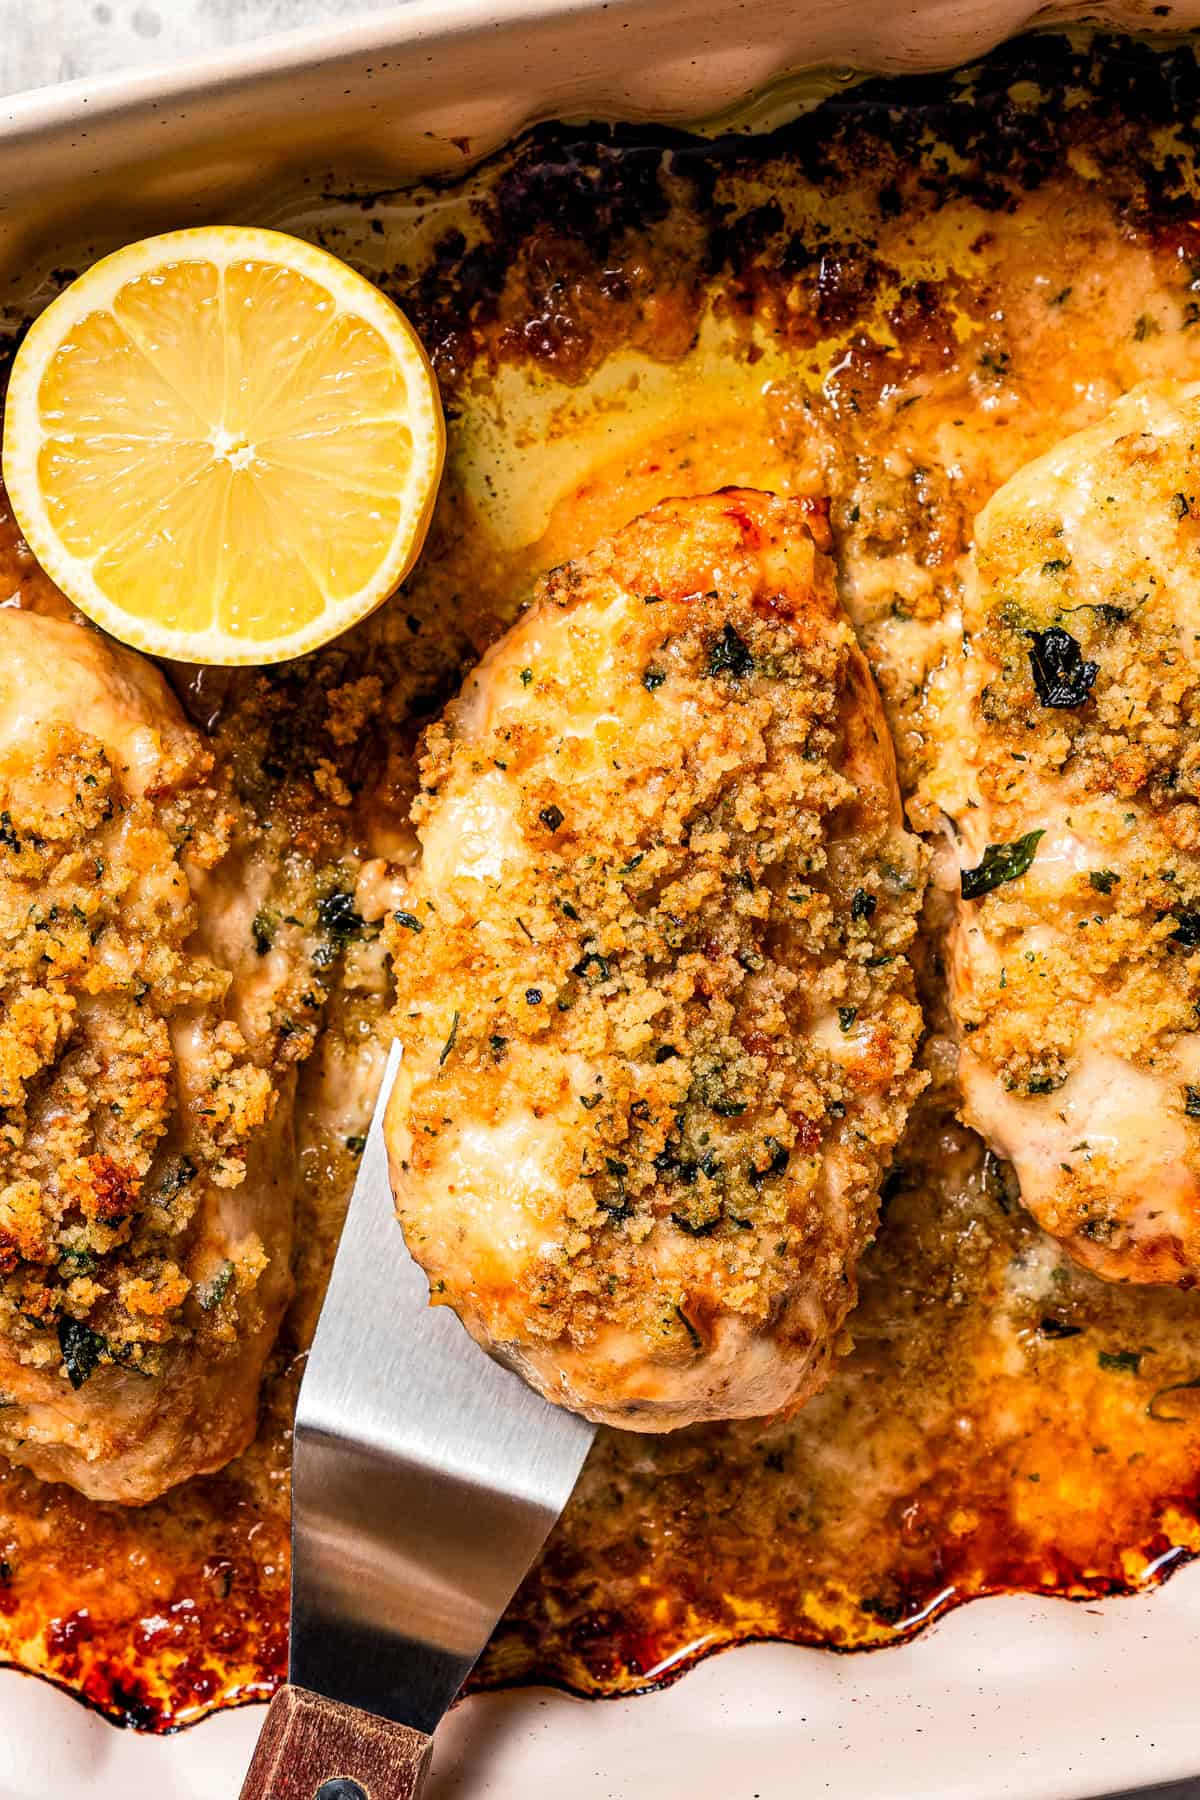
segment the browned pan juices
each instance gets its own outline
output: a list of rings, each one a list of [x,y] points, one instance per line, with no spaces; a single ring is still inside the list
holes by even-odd
[[[364,266],[407,306],[434,354],[450,417],[451,467],[425,557],[400,596],[337,646],[287,670],[180,679],[192,712],[232,754],[270,851],[352,886],[370,856],[405,850],[414,732],[513,613],[535,572],[579,551],[662,496],[740,482],[829,497],[844,595],[886,696],[914,824],[937,831],[920,783],[939,753],[926,682],[958,650],[958,585],[974,512],[1011,472],[1149,374],[1200,375],[1200,75],[1192,49],[1042,37],[1004,48],[975,70],[850,90],[769,139],[544,127],[457,189],[350,202],[328,193],[281,217]],[[932,1081],[890,1182],[848,1349],[829,1388],[793,1422],[700,1429],[661,1439],[603,1433],[570,1508],[477,1669],[476,1686],[543,1678],[592,1694],[619,1694],[668,1678],[701,1654],[741,1640],[773,1636],[849,1650],[897,1641],[961,1600],[1002,1589],[1091,1597],[1149,1585],[1200,1549],[1200,1295],[1109,1287],[1073,1269],[1020,1212],[1009,1176],[956,1121],[952,1047],[944,1034],[935,917],[923,969]],[[329,948],[336,972],[305,1079],[310,1119],[301,1153],[299,1286],[255,1447],[229,1469],[137,1512],[93,1505],[9,1469],[0,1474],[0,1651],[124,1722],[159,1730],[270,1691],[283,1674],[286,1641],[288,1423],[296,1379],[367,1110],[387,980],[370,932],[351,925]],[[60,605],[7,532],[4,568],[25,605]]]

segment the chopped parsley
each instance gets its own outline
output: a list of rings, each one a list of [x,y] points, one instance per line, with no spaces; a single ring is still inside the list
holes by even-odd
[[[1127,1372],[1135,1375],[1139,1373],[1142,1360],[1145,1352],[1123,1351],[1113,1352],[1099,1351],[1098,1362],[1100,1369],[1110,1372]]]
[[[867,920],[871,919],[877,908],[877,899],[860,887],[855,890],[851,902],[851,918],[856,921]]]
[[[730,623],[726,622],[720,637],[716,639],[710,648],[707,673],[711,676],[726,674],[736,679],[749,674],[754,668],[753,658],[746,644]]]
[[[59,1273],[68,1279],[92,1274],[97,1266],[97,1260],[94,1254],[88,1249],[67,1248],[62,1252],[58,1266]]]
[[[1038,828],[1009,843],[991,844],[986,847],[982,860],[975,868],[961,871],[961,892],[964,899],[976,899],[1005,883],[1018,879],[1029,869],[1035,857],[1038,845],[1045,834],[1044,829]]]
[[[313,960],[318,967],[327,967],[346,947],[348,943],[364,936],[367,931],[366,923],[356,910],[353,892],[335,889],[320,899],[317,908],[317,921],[326,941],[317,948]]]
[[[1088,871],[1088,881],[1092,888],[1104,895],[1109,895],[1120,878],[1118,872],[1107,870]]]
[[[403,928],[418,933],[422,932],[424,927],[421,921],[412,914],[402,910],[398,910],[393,913],[394,921]]]
[[[216,1310],[227,1295],[234,1276],[234,1264],[227,1260],[210,1280],[198,1286],[196,1290],[196,1298],[201,1308],[206,1312]]]
[[[167,1205],[193,1180],[197,1172],[197,1167],[189,1156],[183,1155],[168,1167],[154,1196],[155,1201],[161,1205]]]

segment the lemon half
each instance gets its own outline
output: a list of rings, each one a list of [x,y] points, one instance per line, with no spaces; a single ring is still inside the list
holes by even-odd
[[[112,635],[152,654],[209,664],[271,663],[311,650],[371,612],[406,575],[422,546],[444,460],[444,428],[436,381],[419,340],[404,316],[379,290],[336,258],[300,240],[266,229],[218,226],[176,232],[132,244],[92,266],[39,316],[16,354],[7,396],[3,440],[4,476],[15,518],[40,564],[73,602]]]

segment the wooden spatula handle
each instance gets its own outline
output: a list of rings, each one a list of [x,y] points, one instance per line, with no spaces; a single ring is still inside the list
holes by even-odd
[[[432,1739],[417,1730],[387,1721],[289,1684],[278,1691],[271,1702],[239,1800],[419,1800],[429,1769]]]

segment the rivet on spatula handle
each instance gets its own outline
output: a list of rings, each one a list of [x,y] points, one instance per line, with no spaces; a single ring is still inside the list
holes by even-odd
[[[289,1685],[281,1689],[271,1702],[239,1800],[419,1800],[429,1770],[432,1739],[425,1734]]]

